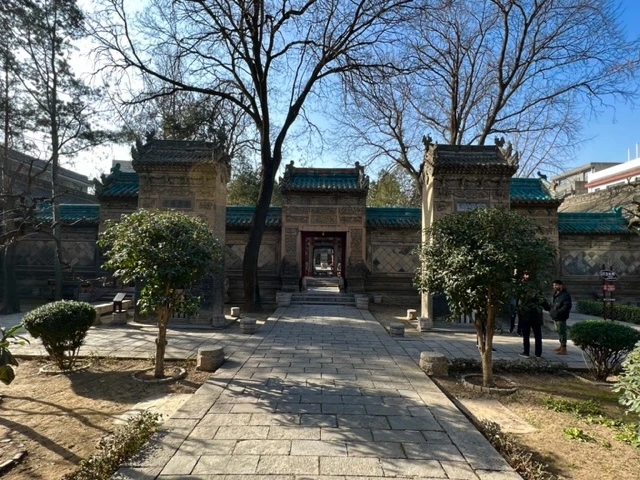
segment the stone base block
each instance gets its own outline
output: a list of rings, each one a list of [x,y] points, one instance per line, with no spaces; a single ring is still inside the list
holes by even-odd
[[[407,312],[407,320],[417,320],[417,311],[414,309],[408,309]]]
[[[374,295],[373,298],[373,302],[376,304],[381,304],[382,302],[382,295]]]
[[[257,328],[256,319],[248,317],[247,317],[240,319],[240,328],[242,333],[245,334],[252,334],[256,332]]]
[[[421,352],[420,359],[420,367],[427,375],[434,376],[447,376],[449,363],[445,355],[437,352]]]
[[[389,332],[391,336],[396,336],[403,337],[405,332],[405,328],[404,324],[400,323],[394,323],[389,325]]]
[[[363,309],[368,310],[369,306],[369,298],[365,295],[354,295],[355,302],[358,309]]]
[[[231,307],[230,312],[230,316],[235,317],[239,317],[240,313],[240,307]]]
[[[115,325],[125,325],[127,322],[127,314],[126,310],[121,312],[113,312],[111,315],[111,320],[108,324]],[[102,320],[104,324],[105,323],[103,318]]]
[[[216,370],[221,366],[224,361],[224,353],[223,348],[215,348],[211,349],[198,349],[197,362],[196,369],[203,371],[212,372]]]
[[[278,292],[276,296],[276,300],[278,308],[279,307],[288,307],[291,303],[292,298],[292,294],[287,292]]]
[[[431,318],[425,317],[419,317],[418,322],[418,330],[422,332],[425,331],[431,330],[433,327],[433,321]]]
[[[217,328],[224,328],[227,324],[226,317],[223,315],[214,315],[211,320],[211,326]]]

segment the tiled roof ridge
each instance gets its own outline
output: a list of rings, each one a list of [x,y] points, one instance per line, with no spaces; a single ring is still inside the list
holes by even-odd
[[[558,227],[559,233],[564,234],[635,234],[629,228],[627,219],[625,219],[620,208],[614,208],[606,212],[558,212]]]
[[[300,191],[307,192],[311,191],[320,192],[348,192],[362,194],[367,194],[369,187],[369,178],[364,172],[364,168],[357,161],[354,168],[331,168],[327,169],[319,168],[296,168],[292,160],[285,168],[285,173],[281,179],[282,191],[284,193],[295,191]]]

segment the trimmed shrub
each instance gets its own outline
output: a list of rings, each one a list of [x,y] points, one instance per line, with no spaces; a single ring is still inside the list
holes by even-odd
[[[640,325],[640,307],[628,305],[616,304],[614,307],[613,320],[623,321]],[[598,316],[602,317],[603,311],[603,302],[599,301],[577,301],[577,311],[584,314]]]
[[[600,381],[605,381],[609,375],[619,367],[629,352],[633,350],[635,345],[640,339],[640,332],[630,327],[603,320],[586,320],[573,325],[569,330],[569,337],[586,355],[585,362],[593,376]]]
[[[628,411],[640,414],[640,343],[638,343],[632,353],[628,355],[622,366],[623,373],[620,376],[619,380],[614,389],[615,392],[621,392],[620,403],[627,407]]]
[[[73,367],[88,330],[94,321],[96,313],[94,307],[85,302],[69,301],[58,301],[37,308],[25,315],[23,319],[23,324],[26,330],[35,338],[40,338],[48,354],[61,370],[67,370]]]

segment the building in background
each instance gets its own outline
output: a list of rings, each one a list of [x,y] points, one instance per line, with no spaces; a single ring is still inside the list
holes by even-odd
[[[621,164],[618,162],[592,162],[577,167],[552,177],[551,182],[551,187],[557,197],[563,197],[574,194],[586,193],[586,185],[589,180],[589,176]]]

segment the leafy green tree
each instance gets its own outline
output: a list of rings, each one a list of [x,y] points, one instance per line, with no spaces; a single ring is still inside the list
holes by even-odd
[[[421,292],[445,294],[452,317],[466,315],[474,319],[483,370],[483,382],[485,386],[493,385],[492,362],[492,343],[497,311],[512,298],[517,298],[525,292],[540,292],[552,274],[555,256],[554,248],[548,240],[540,235],[538,227],[529,219],[516,213],[494,208],[481,208],[468,212],[453,214],[437,219],[427,231],[428,242],[422,247],[420,254],[422,267],[417,272],[415,282]]]
[[[371,182],[367,199],[367,205],[377,207],[416,207],[420,206],[420,194],[415,186],[415,184],[405,172],[398,168],[395,168],[390,171],[380,171],[378,179]]]
[[[109,223],[100,238],[99,245],[106,249],[107,260],[104,265],[125,283],[136,282],[142,286],[138,303],[142,314],[155,314],[158,327],[155,358],[155,375],[158,379],[164,376],[164,355],[167,342],[166,333],[168,322],[175,311],[193,312],[197,309],[200,299],[191,294],[190,289],[198,284],[222,259],[222,248],[204,220],[174,211],[151,211],[142,209],[123,217],[119,223]]]
[[[253,166],[250,162],[245,159],[239,158],[235,163],[232,173],[231,179],[227,187],[227,205],[242,205],[247,206],[252,205],[256,205],[259,199],[261,178],[260,169]],[[280,187],[279,183],[275,183],[270,205],[281,205],[282,203]]]

